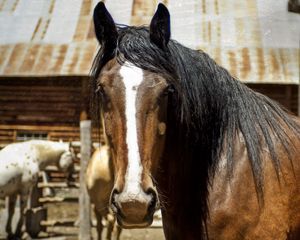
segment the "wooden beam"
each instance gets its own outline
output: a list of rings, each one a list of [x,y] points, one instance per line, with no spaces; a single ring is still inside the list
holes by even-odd
[[[290,85],[286,85],[285,88],[286,88],[285,91],[285,106],[287,109],[291,111],[292,109],[292,86]]]
[[[85,120],[80,122],[80,128],[81,150],[80,173],[80,184],[79,207],[79,220],[80,224],[79,229],[79,240],[85,239],[90,240],[91,238],[91,223],[90,225],[91,213],[90,200],[86,186],[85,182],[86,172],[87,167],[91,156],[91,149],[92,144],[91,137],[91,120]]]
[[[41,231],[46,231],[46,227],[41,226],[39,222],[47,219],[47,210],[42,204],[39,200],[43,194],[43,190],[39,189],[35,186],[34,186],[31,194],[29,197],[28,205],[29,209],[27,210],[25,215],[26,219],[25,224],[26,222],[26,229],[28,233],[32,238],[36,238]]]
[[[38,184],[38,188],[77,188],[79,187],[79,183],[73,182],[68,183],[68,184],[64,182],[50,182],[46,183],[40,182]]]
[[[78,129],[78,127],[64,126],[44,126],[23,125],[8,125],[0,124],[0,129],[5,129],[10,130],[8,129],[19,130],[24,130],[31,131],[41,129],[45,131],[77,131]]]
[[[39,202],[42,203],[55,203],[68,202],[72,202],[76,203],[78,202],[78,198],[76,197],[41,197],[40,199],[39,197]]]
[[[81,107],[80,120],[82,121],[91,119],[90,116],[90,108],[89,110],[90,102],[90,87],[89,83],[90,79],[88,78],[83,78],[81,82]]]
[[[67,227],[67,226],[70,227],[75,227],[75,221],[66,219],[62,219],[64,220],[44,220],[40,222],[40,225],[46,227],[62,226]]]
[[[298,89],[298,116],[300,116],[300,84],[299,82]],[[300,78],[300,71],[299,73],[299,80]],[[299,65],[300,67],[300,62]]]

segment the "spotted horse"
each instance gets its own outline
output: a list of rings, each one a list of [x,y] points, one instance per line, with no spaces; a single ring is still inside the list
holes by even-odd
[[[15,143],[8,145],[0,151],[0,198],[9,197],[8,212],[8,217],[6,225],[7,239],[20,239],[24,232],[24,215],[29,196],[38,179],[38,172],[44,170],[49,165],[56,165],[61,171],[72,171],[73,167],[73,161],[75,156],[72,149],[68,143],[64,143],[42,140],[32,140],[20,143]],[[12,231],[12,219],[14,214],[16,201],[19,194],[20,196],[20,217],[14,234]]]

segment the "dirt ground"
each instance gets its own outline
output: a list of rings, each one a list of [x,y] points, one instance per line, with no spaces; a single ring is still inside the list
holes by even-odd
[[[156,217],[154,222],[155,228],[152,227],[144,229],[123,230],[121,236],[121,240],[153,240],[151,239],[159,240],[163,240],[164,238],[159,217]],[[72,220],[76,220],[78,216],[78,203],[56,203],[54,204],[47,204],[48,220],[60,219]],[[38,239],[67,239],[69,240],[78,239],[78,227],[47,227],[47,233],[41,233]],[[2,200],[0,203],[0,239],[5,239],[5,228],[7,213],[4,202]],[[17,220],[19,216],[19,210],[17,206],[14,219],[14,225],[16,225]],[[96,229],[93,227],[92,232],[93,239],[96,239]],[[106,228],[103,233],[103,240],[106,233]]]

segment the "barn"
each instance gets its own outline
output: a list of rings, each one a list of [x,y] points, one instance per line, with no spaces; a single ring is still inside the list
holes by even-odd
[[[0,48],[1,57],[0,62],[0,145],[31,138],[61,139],[79,141],[79,120],[86,117],[88,110],[88,79],[90,67],[97,48],[91,18],[92,10],[97,1],[86,0],[66,1],[22,1],[18,0],[8,1],[2,0],[0,6],[1,25]],[[288,109],[297,114],[298,108],[299,61],[299,27],[299,15],[287,12],[285,1],[278,1],[274,4],[252,0],[245,3],[236,3],[237,1],[204,1],[199,0],[183,1],[170,1],[165,1],[172,15],[172,37],[190,47],[206,51],[221,65],[228,69],[231,73],[254,89],[261,92],[278,101]],[[107,1],[107,5],[117,22],[135,25],[141,25],[149,23],[158,1],[126,1]],[[281,20],[272,21],[279,14]]]
[[[16,0],[8,1],[2,0],[0,4],[0,55],[0,145],[31,138],[57,139],[79,141],[79,120],[87,117],[88,109],[88,79],[90,67],[97,48],[91,18],[93,7],[97,1],[88,0],[62,1],[49,0],[33,1]],[[231,73],[254,89],[261,92],[278,101],[288,109],[297,114],[298,102],[299,64],[299,15],[292,13],[288,13],[285,1],[276,1],[275,5],[269,1],[257,1],[253,0],[238,4],[234,1],[211,1],[199,0],[179,1],[165,0],[172,15],[172,37],[190,47],[206,51],[221,65],[228,69]],[[158,1],[145,1],[139,0],[123,1],[107,1],[107,6],[118,23],[141,25],[149,23]]]
[[[81,115],[84,119],[88,108],[86,88],[88,81],[88,73],[97,45],[93,37],[90,15],[91,7],[91,1],[75,1],[71,3],[67,1],[2,1],[0,6],[1,16],[1,68],[0,93],[1,98],[0,143],[5,144],[16,141],[37,138],[56,140],[79,141],[79,121]]]
[[[95,39],[92,21],[92,12],[97,0],[0,0],[0,148],[10,143],[34,138],[54,140],[80,141],[79,121],[89,119],[89,73],[93,58],[98,48],[98,44]],[[171,12],[172,38],[191,48],[204,50],[218,63],[228,69],[232,75],[244,82],[251,88],[262,93],[279,102],[289,110],[300,115],[299,58],[300,14],[287,12],[287,1],[283,0],[272,1],[252,0],[245,1],[223,0],[155,0],[151,1],[137,0],[105,0],[106,5],[117,23],[132,25],[148,25],[159,1],[165,3]],[[95,132],[93,142],[98,140]]]

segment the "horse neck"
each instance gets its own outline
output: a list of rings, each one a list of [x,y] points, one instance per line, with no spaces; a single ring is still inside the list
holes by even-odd
[[[60,143],[53,142],[47,141],[35,142],[35,144],[37,151],[37,160],[39,164],[40,169],[43,170],[46,166],[51,165],[57,165],[59,161],[62,154],[66,151],[66,147],[64,144]]]
[[[167,219],[165,224],[170,226],[171,232],[175,231],[179,238],[185,238],[186,234],[197,237],[197,239],[204,239],[205,231],[204,224],[207,218],[207,202],[206,202],[208,194],[209,169],[206,165],[206,161],[200,157],[202,152],[204,153],[203,157],[206,156],[205,148],[201,147],[196,149],[191,139],[186,142],[185,136],[187,132],[187,127],[173,123],[171,117],[167,124],[168,127],[164,151],[162,157],[160,164],[160,170],[157,177],[157,181],[160,188],[161,195],[167,207],[164,212],[165,219]]]

